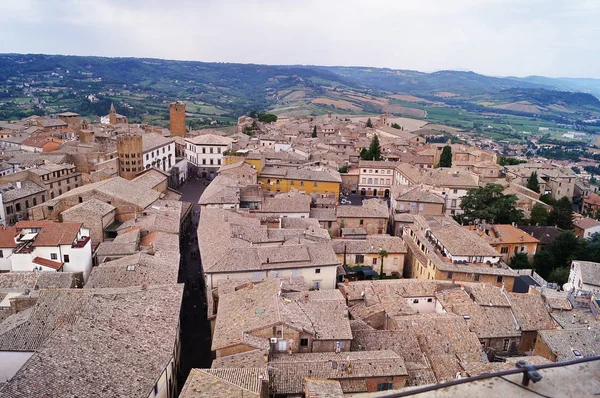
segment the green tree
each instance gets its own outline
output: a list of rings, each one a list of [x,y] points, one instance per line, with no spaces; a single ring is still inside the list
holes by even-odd
[[[540,196],[539,200],[549,205],[554,205],[556,202],[557,201],[553,198],[552,197],[551,193],[547,193],[549,194],[544,194]]]
[[[367,157],[362,159],[369,160],[381,160],[381,149],[379,139],[377,135],[375,134],[372,139],[370,146],[366,154]]]
[[[539,225],[543,226],[548,225],[549,212],[544,205],[537,203],[532,207],[531,213],[531,217],[530,221],[531,225]]]
[[[566,197],[561,197],[553,206],[548,218],[548,223],[551,225],[555,225],[561,229],[568,230],[572,229],[573,225],[573,209],[571,201]]]
[[[248,112],[248,116],[252,118],[258,118],[258,112],[255,110]]]
[[[546,247],[545,251],[550,254],[552,261],[549,265],[551,269],[569,265],[569,262],[576,257],[582,242],[570,231],[565,231],[560,234]]]
[[[393,123],[392,122],[391,127],[397,129],[402,129],[402,127],[397,123]]]
[[[528,179],[527,184],[527,188],[537,193],[539,193],[539,187],[538,176],[536,171],[534,171],[530,176]]]
[[[566,266],[564,267],[560,267],[553,269],[550,273],[548,277],[548,281],[556,283],[562,286],[562,285],[568,281],[568,279],[570,272],[570,267]]]
[[[533,261],[533,268],[544,278],[548,276],[551,271],[554,267],[554,259],[551,253],[547,250],[537,252],[534,256]]]
[[[258,120],[263,123],[269,123],[276,122],[278,118],[275,114],[263,113],[265,114],[259,114],[258,116]]]
[[[366,123],[366,127],[372,128],[373,126],[372,122],[370,118],[369,117]]]
[[[464,213],[455,217],[459,222],[466,223],[472,223],[476,220],[486,220],[490,222],[501,224],[516,223],[522,223],[523,219],[523,212],[516,208],[517,196],[512,194],[508,195],[503,194],[504,186],[492,183],[482,187],[470,189],[462,199],[460,206]]]
[[[388,253],[385,249],[381,249],[378,254],[381,259],[380,269],[380,273],[379,274],[381,278],[384,274],[383,275],[384,264],[384,260],[387,256],[388,258]]]
[[[362,148],[360,154],[360,159],[364,160],[368,160],[370,159],[369,152],[367,148]]]
[[[440,159],[438,166],[439,167],[451,167],[452,165],[452,150],[450,146],[446,145],[443,149],[441,154]]]
[[[524,253],[518,252],[520,253],[516,253],[511,257],[509,265],[512,269],[527,269],[531,268],[528,258],[526,253]]]
[[[313,128],[312,134],[312,138],[316,138],[317,136],[317,127],[316,124]]]
[[[571,167],[571,168],[576,174],[580,174],[581,173],[581,169],[579,167],[575,166]]]
[[[347,173],[348,171],[350,166],[348,165],[344,165],[340,167],[338,171],[340,173]]]

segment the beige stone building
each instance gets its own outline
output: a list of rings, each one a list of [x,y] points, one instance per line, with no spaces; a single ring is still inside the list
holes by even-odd
[[[398,237],[386,235],[369,235],[364,239],[332,239],[332,245],[339,261],[343,266],[368,265],[380,275],[382,271],[386,275],[402,275],[403,271],[405,255],[407,251],[402,239]],[[384,256],[382,258],[382,252],[384,252]]]

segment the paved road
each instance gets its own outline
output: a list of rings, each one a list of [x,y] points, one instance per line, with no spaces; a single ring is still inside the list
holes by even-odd
[[[204,182],[192,179],[178,190],[183,193],[182,201],[194,203],[192,222],[188,230],[180,232],[184,235],[178,282],[185,284],[181,315],[181,377],[179,383],[181,389],[192,367],[193,368],[210,368],[212,360],[210,345],[210,327],[206,315],[205,285],[202,276],[197,237],[198,216],[199,208],[196,204],[205,187]]]

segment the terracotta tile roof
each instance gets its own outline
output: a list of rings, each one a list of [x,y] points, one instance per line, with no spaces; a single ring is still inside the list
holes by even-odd
[[[586,217],[575,221],[574,226],[584,230],[600,226],[600,222],[594,219]]]
[[[54,261],[40,257],[39,256],[34,258],[32,262],[39,265],[51,268],[57,270],[57,271],[61,269],[63,265],[63,263]]]
[[[211,368],[260,368],[266,366],[269,354],[269,350],[257,350],[248,351],[238,354],[217,358],[216,357],[212,362]]]
[[[263,380],[268,383],[268,373],[266,368],[226,368],[222,369],[214,368],[209,369],[192,369],[178,398],[227,398],[239,396],[239,397],[260,398],[261,394]]]
[[[407,376],[407,370],[401,357],[391,351],[369,351],[334,353],[311,353],[288,355],[275,355],[269,364],[271,392],[277,394],[301,394],[304,390],[304,380],[309,377],[338,380],[351,379],[360,379],[380,377]],[[345,390],[344,392],[366,392],[366,387],[363,383],[360,389]]]
[[[320,379],[307,378],[305,381],[305,398],[344,398],[344,394],[341,386],[339,381],[333,380]]]
[[[18,350],[35,351],[33,355],[8,383],[2,393],[3,398],[23,398],[27,397],[46,398],[73,396],[86,397],[117,397],[146,398],[153,393],[154,386],[162,373],[170,364],[178,333],[179,315],[184,285],[173,285],[144,289],[137,288],[121,289],[97,289],[85,291],[78,289],[58,290],[42,292],[29,321],[16,328],[21,331],[14,339],[12,346]],[[4,335],[0,340],[0,347],[4,347]]]
[[[345,253],[352,254],[378,254],[382,249],[387,251],[389,254],[404,253],[408,252],[401,237],[385,235],[369,235],[364,239],[332,239],[332,245],[336,254],[341,254]]]
[[[464,228],[475,232],[480,236],[487,240],[491,244],[525,243],[539,243],[539,240],[522,230],[509,224],[493,224],[495,225],[483,226],[479,226],[475,225],[471,226],[465,226]],[[488,232],[486,233],[486,228]]]
[[[583,357],[600,355],[600,341],[597,337],[599,331],[597,327],[591,327],[589,330],[585,328],[566,330],[539,331],[539,335],[541,339],[557,357],[557,361],[565,361],[577,359]],[[574,351],[578,351],[581,355],[577,356]]]
[[[293,329],[311,334],[318,340],[351,340],[352,336],[348,318],[344,314],[345,302],[339,291],[319,292],[292,293],[280,296],[280,281],[273,279],[256,285],[250,284],[246,287],[220,297],[216,323],[213,336],[212,349],[215,350],[238,344],[248,344],[244,339],[244,333],[251,334],[262,329],[277,325],[284,324]],[[304,299],[304,294],[308,295],[308,300]]]
[[[513,312],[522,331],[535,331],[555,329],[558,325],[554,321],[548,312],[545,306],[541,295],[534,294],[508,293],[510,300],[512,312]]]
[[[12,248],[16,247],[15,237],[19,234],[15,226],[8,226],[0,228],[0,248]]]
[[[36,246],[46,246],[71,245],[77,238],[78,233],[83,224],[79,223],[74,223],[70,222],[62,223],[44,220],[38,221],[20,221],[15,225],[18,230],[40,228],[40,231],[35,239],[34,244]]]
[[[584,199],[584,203],[594,205],[600,205],[600,196],[594,193],[587,195]]]
[[[600,263],[585,261],[573,260],[579,267],[581,272],[582,282],[589,285],[600,286]]]

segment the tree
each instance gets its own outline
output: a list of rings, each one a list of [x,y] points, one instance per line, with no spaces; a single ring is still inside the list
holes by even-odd
[[[368,160],[369,158],[368,149],[366,148],[362,148],[360,154],[360,159],[364,160]]]
[[[572,166],[571,169],[572,169],[574,173],[579,174],[581,174],[581,170],[580,168],[576,166]]]
[[[263,123],[267,123],[276,122],[278,118],[275,114],[263,113],[265,114],[259,114],[258,116],[258,120]]]
[[[372,122],[370,118],[369,117],[366,123],[366,127],[370,128],[374,127],[373,126]]]
[[[548,218],[548,223],[551,225],[555,225],[561,229],[568,230],[572,229],[573,225],[573,209],[571,201],[566,197],[561,197],[553,206]]]
[[[316,138],[317,136],[317,129],[316,124],[313,128],[312,134],[312,138]]]
[[[526,253],[524,253],[518,252],[520,253],[516,253],[511,257],[509,265],[512,269],[527,269],[531,268],[528,258]]]
[[[443,149],[441,154],[440,159],[438,166],[439,167],[451,167],[452,165],[452,150],[450,146],[446,145]]]
[[[530,176],[528,179],[527,184],[527,188],[537,193],[539,193],[539,187],[538,176],[536,171],[534,171]]]
[[[554,267],[554,259],[551,254],[548,250],[538,251],[534,256],[533,261],[533,269],[539,274],[543,277],[547,277],[551,271]]]
[[[551,193],[549,193],[540,196],[539,200],[549,205],[554,205],[556,202],[557,201],[553,198],[552,197]]]
[[[248,112],[248,116],[255,119],[258,118],[258,112],[255,110]]]
[[[568,279],[570,272],[570,267],[566,266],[565,267],[561,267],[553,269],[550,273],[548,277],[548,281],[556,283],[562,286],[562,285],[568,281]]]
[[[385,259],[388,255],[388,253],[385,249],[381,249],[378,253],[381,259],[380,269],[380,273],[379,274],[381,278],[383,276],[384,262],[384,257]]]
[[[397,123],[393,123],[392,122],[391,127],[397,129],[402,129],[402,127]]]
[[[361,151],[361,159],[366,160],[381,160],[381,149],[378,136],[374,135],[371,142],[369,149]],[[365,151],[364,153],[362,152]]]
[[[539,225],[543,226],[548,225],[549,212],[544,205],[537,203],[532,207],[531,213],[531,217],[530,221],[531,225]]]
[[[464,213],[455,217],[459,222],[466,223],[473,223],[477,220],[486,220],[490,222],[501,224],[516,223],[522,223],[523,219],[523,212],[515,207],[517,200],[516,194],[507,195],[503,194],[504,186],[492,183],[482,187],[470,189],[462,199],[460,206]]]
[[[552,259],[551,268],[555,268],[563,266],[568,266],[570,261],[576,257],[576,253],[579,252],[581,241],[570,231],[565,231],[560,234],[546,247],[545,251],[549,253]]]
[[[348,171],[350,166],[348,165],[344,165],[340,167],[338,171],[340,173],[347,173]]]

